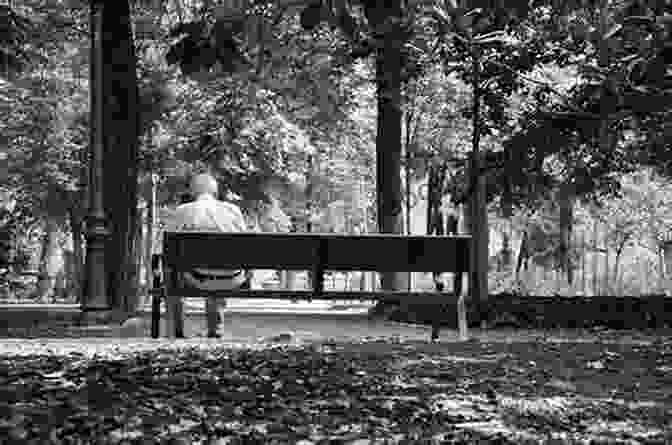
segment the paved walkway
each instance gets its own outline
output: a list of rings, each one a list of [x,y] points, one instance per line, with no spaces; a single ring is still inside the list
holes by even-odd
[[[380,320],[370,320],[363,314],[342,314],[312,313],[308,314],[294,313],[228,313],[218,328],[224,342],[256,342],[279,337],[291,342],[334,340],[360,340],[366,338],[397,337],[410,340],[429,339],[430,333],[429,327],[402,324]],[[203,335],[207,329],[204,315],[192,314],[185,319],[185,336],[190,337]],[[445,329],[445,338],[457,335],[453,332]],[[165,323],[162,318],[161,333],[165,333]]]

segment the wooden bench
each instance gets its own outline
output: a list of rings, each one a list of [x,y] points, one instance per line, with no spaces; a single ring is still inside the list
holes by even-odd
[[[464,291],[459,295],[443,292],[373,291],[324,291],[324,271],[426,272],[468,273],[470,236],[409,236],[389,234],[342,235],[338,234],[266,233],[230,233],[166,232],[164,236],[162,262],[164,276],[162,281],[159,274],[160,261],[154,260],[155,280],[152,307],[152,337],[157,338],[159,333],[160,299],[167,295],[185,297],[205,297],[213,295],[224,298],[276,298],[280,299],[383,300],[403,304],[407,302],[438,305],[437,315],[432,328],[432,340],[437,340],[446,302],[457,301],[459,337],[466,340],[467,327]],[[184,287],[180,274],[198,267],[216,269],[245,269],[312,270],[312,290],[233,290],[213,292]],[[176,327],[178,338],[182,333]]]

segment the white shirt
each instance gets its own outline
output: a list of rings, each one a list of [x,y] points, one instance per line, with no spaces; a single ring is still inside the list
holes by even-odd
[[[186,232],[191,231],[214,232],[241,232],[246,230],[246,224],[242,213],[239,207],[234,204],[218,200],[210,195],[201,195],[194,201],[178,206],[175,212],[170,231]]]
[[[178,206],[171,221],[167,224],[166,231],[183,232],[197,231],[202,232],[242,232],[246,230],[246,224],[240,208],[234,204],[217,200],[212,195],[204,194],[197,197],[195,201]],[[230,277],[238,271],[234,270],[210,269],[199,268],[194,270],[198,273],[215,276]],[[241,272],[234,281],[239,281],[244,278]],[[232,281],[229,277],[226,281]],[[215,280],[218,282],[223,280]]]

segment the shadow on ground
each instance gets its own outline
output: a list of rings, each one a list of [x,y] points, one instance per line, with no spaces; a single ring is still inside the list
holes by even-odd
[[[178,341],[135,339],[5,340],[0,351],[0,435],[15,443],[54,443],[287,444],[457,443],[462,444],[581,443],[666,444],[672,440],[672,338],[633,332],[537,332],[476,331],[474,341],[431,344],[423,341],[323,341],[298,344],[240,343],[195,339]]]

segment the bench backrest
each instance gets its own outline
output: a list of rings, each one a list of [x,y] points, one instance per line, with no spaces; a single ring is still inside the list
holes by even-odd
[[[164,263],[177,271],[187,271],[197,267],[220,269],[257,269],[363,271],[394,272],[468,272],[470,236],[411,236],[388,234],[349,235],[333,234],[265,233],[237,233],[165,232],[164,237]]]

